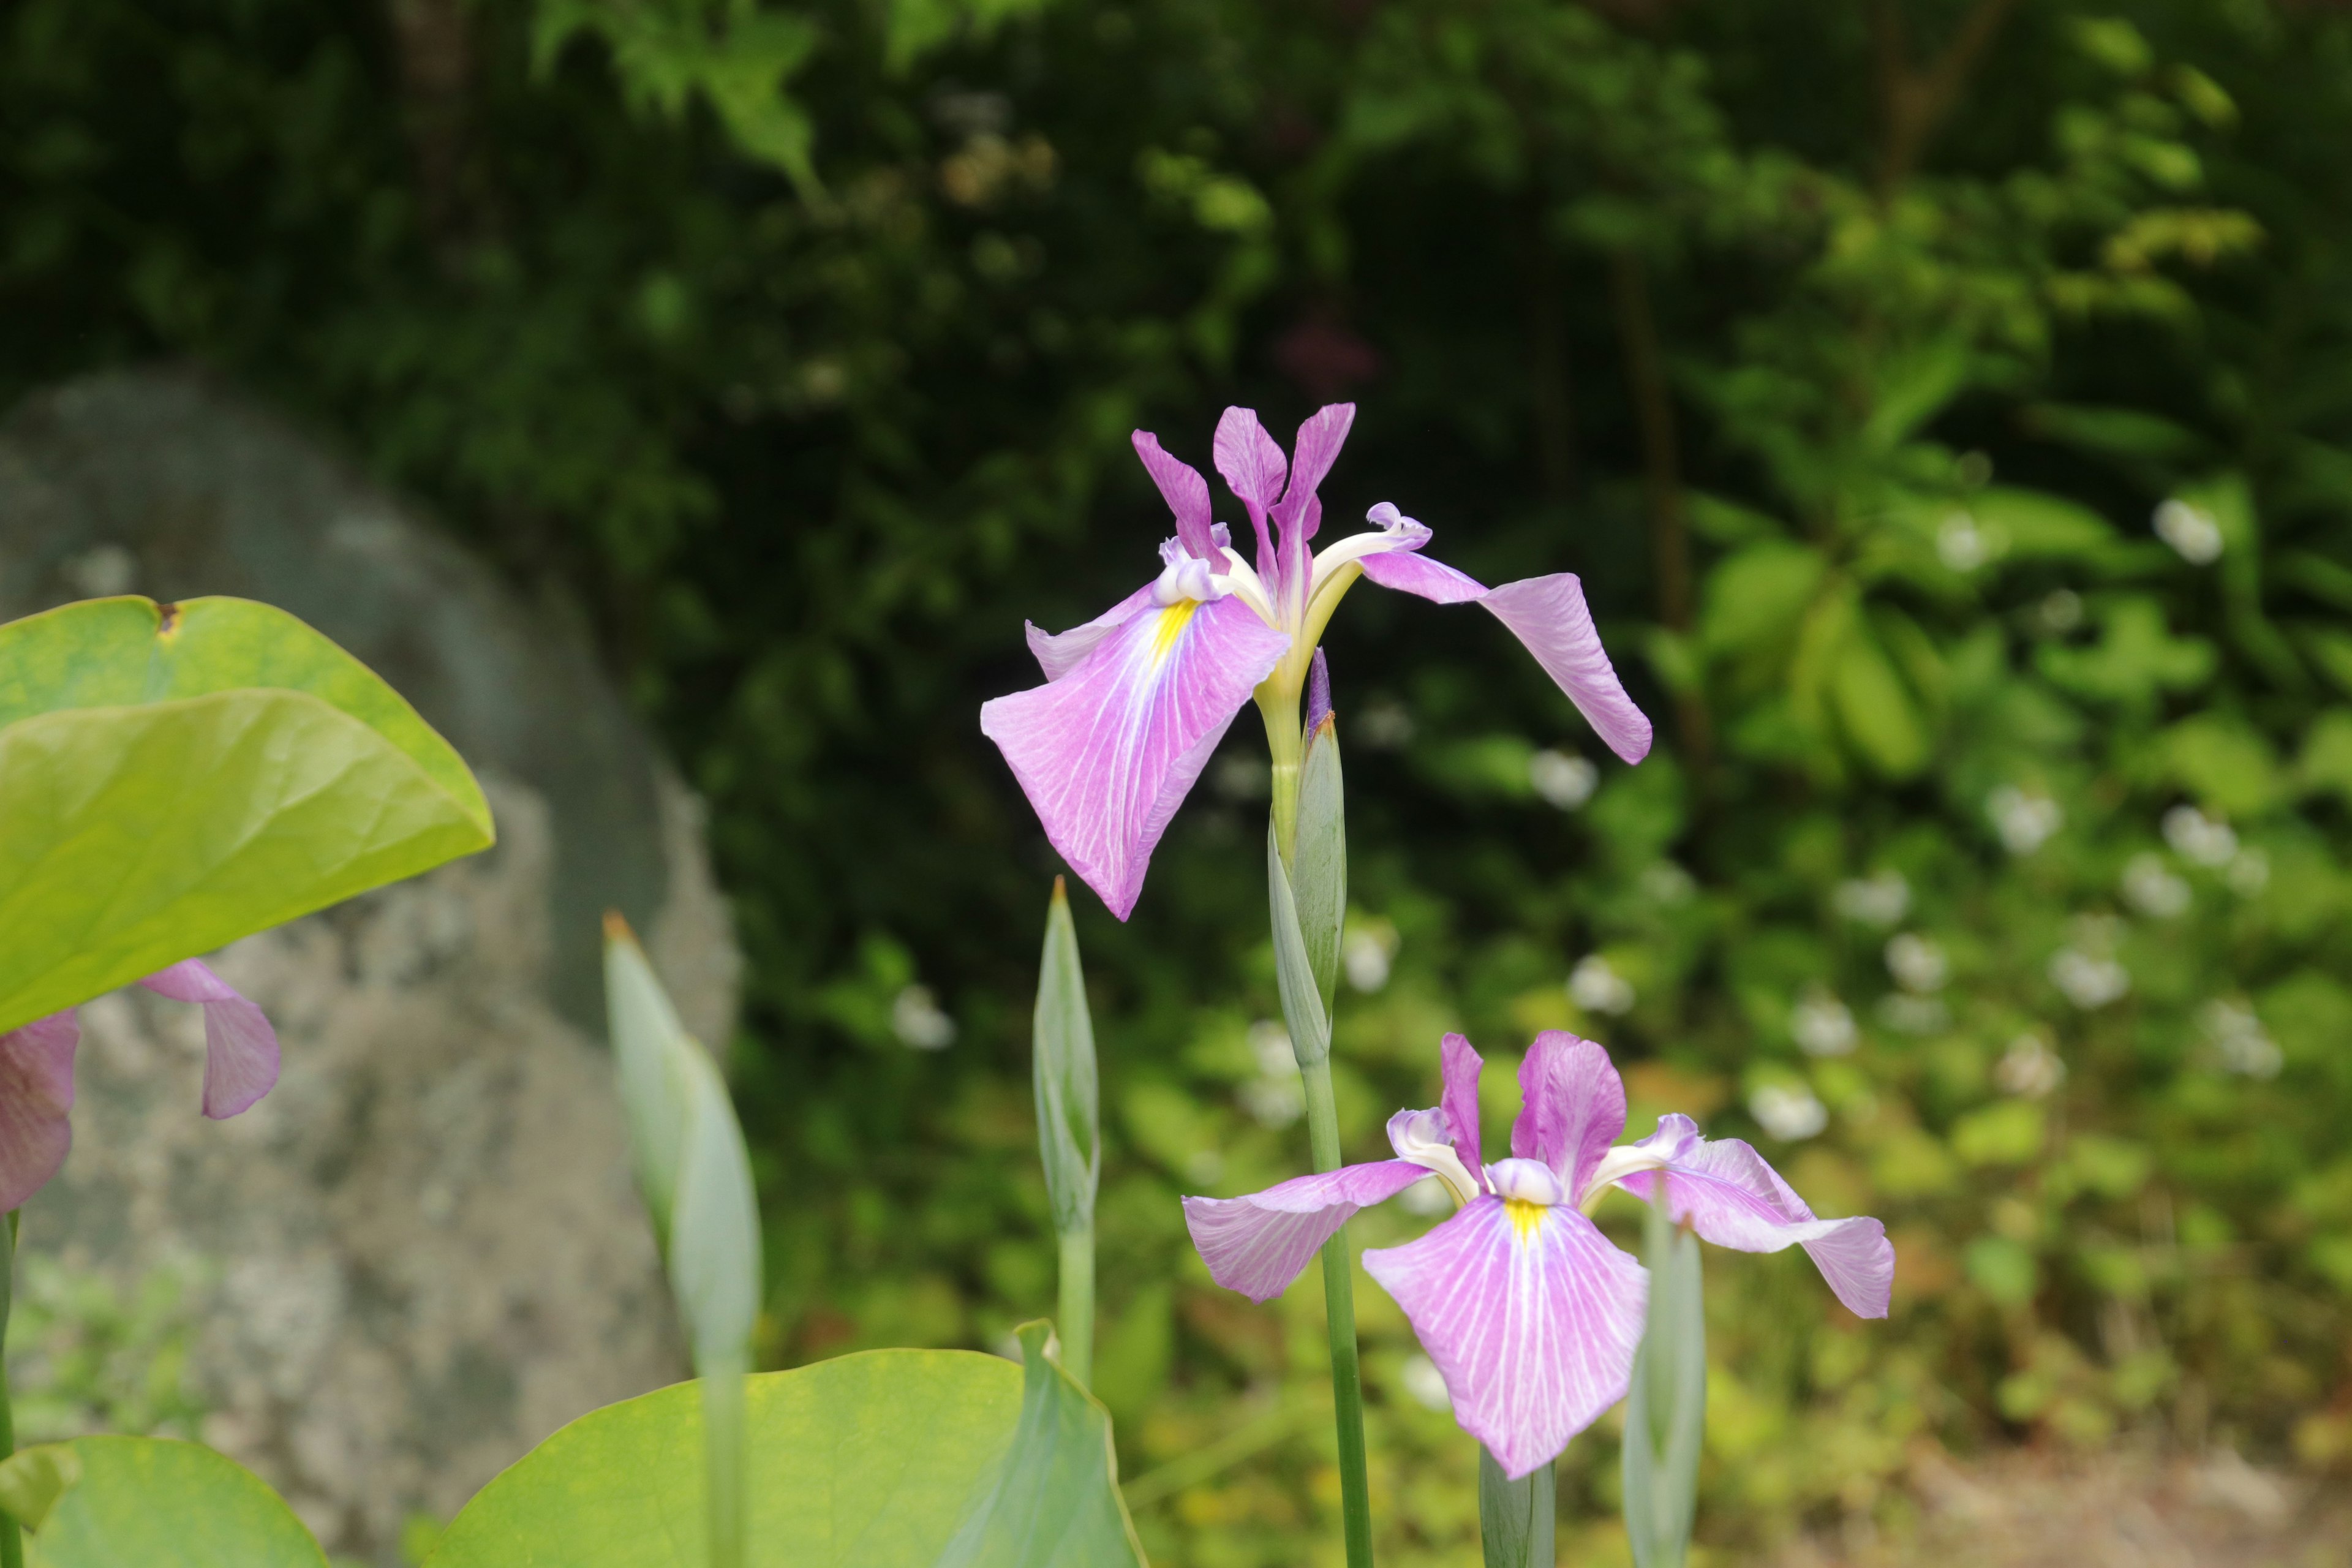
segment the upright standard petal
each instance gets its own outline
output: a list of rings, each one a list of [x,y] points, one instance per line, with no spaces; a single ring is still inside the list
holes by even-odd
[[[203,1005],[207,1047],[202,1108],[205,1116],[222,1120],[244,1111],[266,1095],[278,1077],[281,1055],[274,1030],[260,1008],[236,991],[201,962],[190,958],[145,978],[141,984],[173,1000]]]
[[[1131,616],[1099,641],[1078,667],[1045,685],[982,704],[982,731],[999,745],[1058,852],[1122,921],[1133,910],[1152,848],[1226,727],[1288,647],[1288,637],[1269,627],[1240,598],[1187,600]]]
[[[1358,1209],[1386,1200],[1430,1173],[1426,1167],[1402,1159],[1351,1166],[1293,1179],[1257,1194],[1228,1200],[1187,1196],[1182,1201],[1187,1225],[1197,1248],[1217,1283],[1262,1303],[1281,1293],[1329,1238]]]
[[[72,1143],[69,1113],[74,1099],[73,1061],[79,1033],[76,1015],[70,1010],[33,1021],[0,1037],[0,1212],[15,1211],[56,1174]]]
[[[1512,1129],[1511,1145],[1514,1157],[1539,1160],[1560,1176],[1570,1193],[1580,1192],[1625,1127],[1626,1101],[1622,1082],[1603,1047],[1564,1031],[1549,1030],[1538,1035],[1520,1068],[1523,1108]]]
[[[1155,435],[1139,429],[1131,434],[1132,445],[1174,516],[1179,537],[1187,553],[1202,560],[1215,560],[1216,548],[1212,536],[1212,506],[1207,483],[1196,469],[1164,451]]]
[[[1376,583],[1442,604],[1479,603],[1513,632],[1606,742],[1624,761],[1634,763],[1646,755],[1653,739],[1652,726],[1625,692],[1599,638],[1576,575],[1563,573],[1486,588],[1465,574],[1405,548],[1364,554],[1359,563],[1365,575]]]
[[[1213,437],[1213,455],[1216,468],[1245,508],[1257,536],[1256,569],[1263,577],[1278,576],[1275,548],[1267,520],[1281,497],[1287,466],[1279,447],[1265,430],[1254,410],[1230,405],[1221,417]]]
[[[1482,1168],[1478,1089],[1483,1060],[1465,1036],[1451,1032],[1442,1038],[1441,1055],[1444,1087],[1441,1103],[1446,1115],[1453,1143],[1465,1166],[1473,1173]]]
[[[1286,531],[1296,530],[1300,548],[1319,530],[1320,508],[1315,504],[1318,488],[1332,468],[1348,436],[1356,411],[1353,403],[1325,405],[1300,426],[1294,448],[1287,488],[1276,513]]]
[[[1081,664],[1096,646],[1133,617],[1154,605],[1154,585],[1147,584],[1099,616],[1061,634],[1049,634],[1024,620],[1026,643],[1049,682],[1059,679]]]
[[[1646,1306],[1646,1272],[1573,1207],[1513,1203],[1484,1196],[1412,1244],[1364,1253],[1365,1268],[1398,1302],[1447,1385],[1457,1421],[1486,1447],[1514,1479],[1547,1462],[1626,1393]]]
[[[1885,1318],[1889,1310],[1895,1252],[1880,1221],[1866,1216],[1822,1220],[1751,1146],[1740,1140],[1705,1140],[1686,1116],[1663,1116],[1656,1132],[1632,1147],[1655,1154],[1664,1162],[1664,1170],[1639,1171],[1620,1178],[1619,1184],[1647,1199],[1662,1173],[1666,1180],[1669,1213],[1709,1242],[1743,1251],[1775,1252],[1795,1244],[1804,1247],[1840,1300],[1861,1318]]]

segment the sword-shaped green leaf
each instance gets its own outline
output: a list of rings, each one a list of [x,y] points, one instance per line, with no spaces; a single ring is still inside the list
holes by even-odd
[[[1685,1560],[1695,1516],[1696,1490],[1704,1431],[1706,1395],[1705,1326],[1699,1251],[1696,1237],[1666,1219],[1662,1179],[1658,1199],[1650,1205],[1645,1228],[1644,1259],[1651,1279],[1644,1338],[1637,1354],[1627,1406],[1622,1454],[1622,1488],[1624,1517],[1637,1568],[1680,1568]]]
[[[1068,1370],[1082,1384],[1090,1379],[1093,1334],[1093,1217],[1099,1174],[1098,1071],[1080,956],[1064,881],[1057,876],[1048,912],[1033,1027],[1033,1082],[1042,1160],[1061,1248],[1059,1324]]]
[[[1333,1015],[1347,897],[1347,868],[1343,782],[1335,718],[1327,713],[1307,740],[1301,775],[1294,859],[1290,868],[1290,880],[1303,947],[1327,1019]]]
[[[1303,1069],[1327,1059],[1330,1043],[1330,1025],[1300,923],[1290,879],[1285,870],[1275,828],[1270,823],[1267,845],[1267,868],[1278,994],[1297,1059]]]

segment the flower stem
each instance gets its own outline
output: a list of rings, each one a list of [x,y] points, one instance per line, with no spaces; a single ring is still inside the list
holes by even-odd
[[[1510,1479],[1483,1444],[1480,1449],[1480,1516],[1485,1568],[1551,1568],[1556,1561],[1555,1531],[1557,1501],[1554,1461],[1547,1463],[1517,1480]]]
[[[1352,1295],[1352,1258],[1344,1225],[1322,1248],[1347,1560],[1349,1568],[1370,1568],[1372,1558],[1361,1384]],[[1318,1173],[1339,1170],[1342,1160],[1329,1061],[1325,1059],[1302,1067],[1313,1164]]]
[[[0,1242],[0,1346],[5,1346],[5,1331],[13,1306],[13,1272],[19,1214],[12,1210],[6,1216],[5,1242]],[[5,1372],[5,1353],[0,1353],[0,1460],[15,1453],[13,1415]],[[18,1527],[14,1518],[0,1512],[0,1568],[23,1568],[22,1545]]]
[[[1082,1385],[1090,1385],[1095,1300],[1095,1240],[1092,1226],[1062,1233],[1059,1237],[1060,1259],[1058,1316],[1061,1359],[1064,1369]]]

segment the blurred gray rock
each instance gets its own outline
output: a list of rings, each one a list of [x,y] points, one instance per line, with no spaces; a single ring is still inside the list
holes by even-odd
[[[196,1280],[190,1376],[209,1414],[202,1434],[284,1490],[333,1552],[391,1564],[404,1519],[417,1511],[446,1519],[499,1469],[573,1415],[685,1375],[683,1353],[646,1219],[633,1190],[602,1024],[599,914],[611,906],[630,916],[696,1032],[723,1041],[731,1024],[740,960],[704,848],[698,808],[597,668],[583,634],[557,606],[524,602],[483,564],[418,521],[330,449],[199,374],[156,372],[98,375],[31,398],[0,425],[0,619],[100,593],[267,599],[299,616],[383,674],[482,775],[501,834],[495,850],[236,944],[215,965],[272,1016],[285,1047],[280,1085],[246,1116],[215,1124],[198,1115],[203,1034],[198,1011],[128,991],[85,1006],[73,1155],[26,1213],[22,1247],[130,1288],[163,1269]]]

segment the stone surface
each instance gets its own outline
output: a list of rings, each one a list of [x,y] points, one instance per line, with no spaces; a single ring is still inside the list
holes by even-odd
[[[481,773],[500,830],[495,850],[240,942],[215,962],[273,1016],[284,1044],[284,1078],[257,1109],[225,1123],[198,1116],[202,1031],[198,1011],[128,991],[85,1006],[73,1155],[26,1213],[23,1248],[130,1288],[161,1269],[194,1280],[189,1377],[207,1414],[202,1434],[286,1491],[334,1553],[390,1564],[409,1515],[447,1517],[488,1477],[570,1417],[684,1375],[682,1352],[646,1219],[633,1190],[602,1025],[598,915],[617,906],[635,922],[693,1029],[722,1040],[730,1024],[739,962],[690,796],[667,771],[560,610],[527,603],[318,443],[199,374],[142,372],[90,378],[29,400],[0,425],[0,618],[101,592],[265,598],[299,615],[385,675]]]

